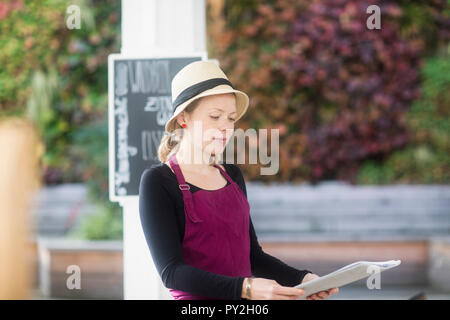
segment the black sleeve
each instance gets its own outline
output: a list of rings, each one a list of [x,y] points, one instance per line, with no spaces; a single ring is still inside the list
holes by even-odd
[[[185,264],[183,260],[180,235],[177,225],[175,204],[169,193],[164,187],[164,179],[154,167],[145,170],[141,177],[139,192],[139,206],[142,228],[156,268],[163,282],[166,287],[187,292],[198,295],[226,299],[240,300],[244,277],[231,277],[208,272]]]
[[[252,270],[252,274],[257,277],[272,279],[284,286],[294,286],[300,284],[307,273],[312,273],[310,270],[299,270],[288,265],[275,257],[268,254],[263,251],[257,240],[257,237],[252,223],[250,219],[251,252],[250,254]]]
[[[288,265],[275,257],[264,252],[258,242],[255,230],[250,216],[250,234],[251,250],[250,255],[252,272],[253,276],[275,280],[280,284],[284,286],[294,286],[300,284],[306,274],[312,272],[308,270],[299,270]],[[247,198],[247,194],[245,181],[239,167],[235,166],[237,172],[236,176],[237,183],[241,188]]]

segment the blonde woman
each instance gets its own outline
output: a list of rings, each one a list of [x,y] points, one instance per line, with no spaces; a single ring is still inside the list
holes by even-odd
[[[221,69],[214,62],[198,61],[186,66],[177,73],[172,81],[172,97],[174,112],[165,125],[166,134],[162,140],[158,152],[160,163],[145,170],[141,177],[139,195],[140,216],[143,229],[154,262],[164,284],[175,299],[193,300],[198,299],[274,299],[291,300],[299,298],[305,291],[292,287],[304,281],[319,277],[308,270],[297,270],[263,251],[258,242],[250,215],[250,206],[247,200],[245,182],[239,167],[233,164],[219,164],[218,160],[232,134],[235,123],[247,111],[249,100],[246,94],[235,89]],[[308,299],[322,299],[339,290],[336,288],[306,297]]]

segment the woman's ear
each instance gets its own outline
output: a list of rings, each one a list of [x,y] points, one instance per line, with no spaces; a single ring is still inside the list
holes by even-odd
[[[182,118],[182,113],[179,113],[181,114],[176,117],[176,121],[178,124],[178,125],[182,126],[180,125],[184,122]]]
[[[186,116],[185,111],[183,111],[177,116],[176,120],[180,126],[184,123],[186,123]]]

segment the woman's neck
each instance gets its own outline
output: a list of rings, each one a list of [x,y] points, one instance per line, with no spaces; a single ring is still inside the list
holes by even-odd
[[[201,150],[195,150],[193,146],[186,144],[181,143],[180,147],[176,154],[176,158],[179,164],[183,166],[189,170],[189,171],[193,171],[201,173],[206,173],[210,171],[212,166],[210,162],[211,154],[206,153]]]

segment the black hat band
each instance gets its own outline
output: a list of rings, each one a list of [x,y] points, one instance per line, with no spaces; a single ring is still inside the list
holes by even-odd
[[[219,85],[226,84],[230,86],[234,89],[234,88],[230,81],[226,79],[222,78],[213,78],[198,83],[191,86],[183,90],[177,97],[173,104],[173,112],[180,105],[186,101],[194,97],[202,92],[215,87]]]

